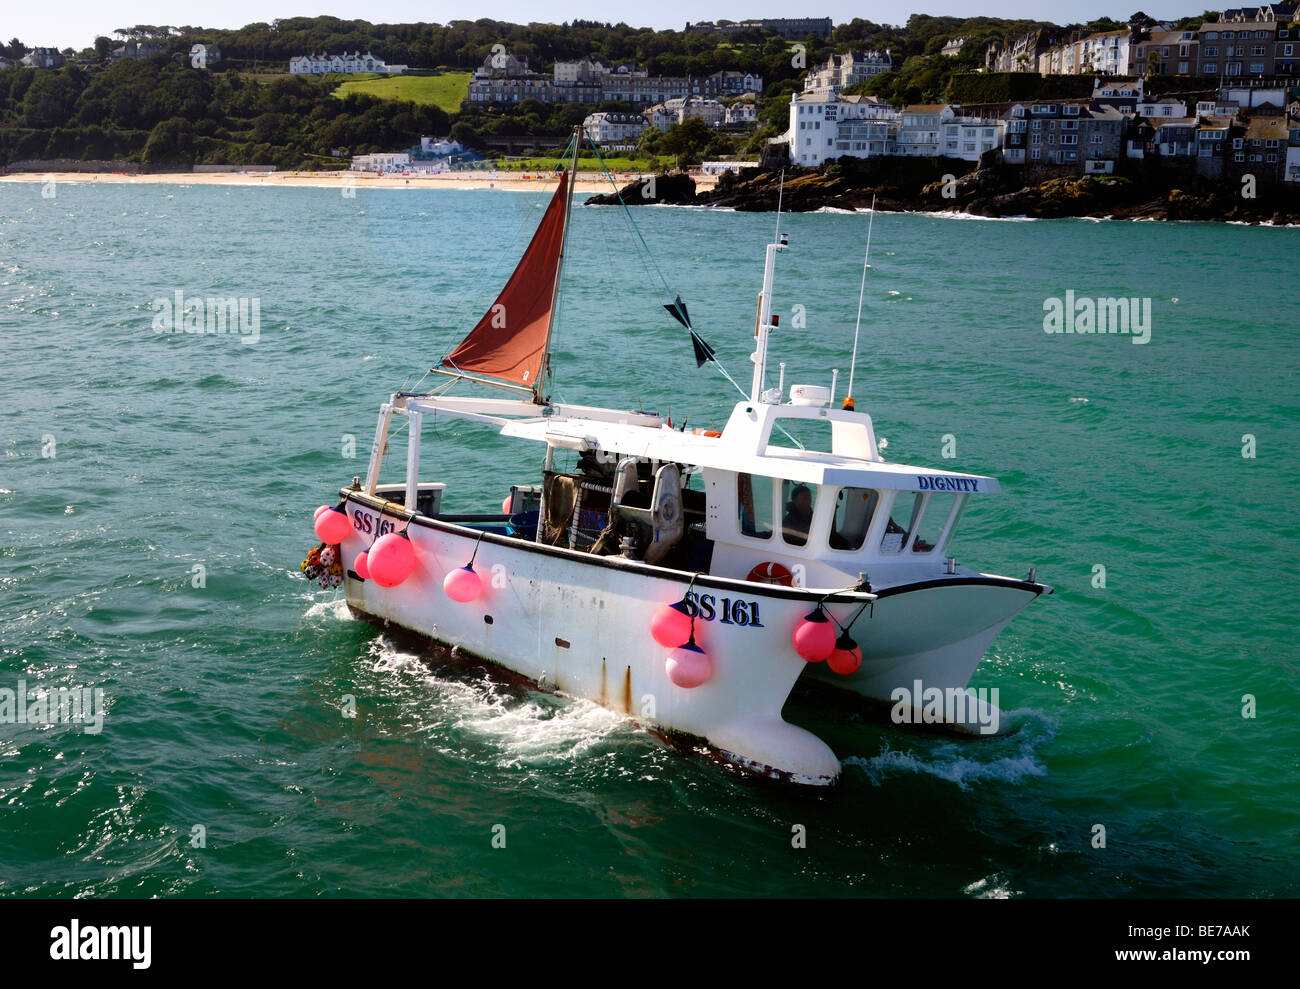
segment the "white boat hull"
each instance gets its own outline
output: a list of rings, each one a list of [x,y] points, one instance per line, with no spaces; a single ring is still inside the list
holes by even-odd
[[[354,610],[495,663],[547,689],[593,701],[651,727],[701,740],[729,761],[768,776],[802,784],[827,785],[839,777],[840,761],[821,738],[782,719],[782,709],[794,684],[810,667],[792,648],[791,632],[824,592],[703,576],[695,578],[694,592],[710,605],[696,622],[696,640],[712,660],[712,675],[702,686],[686,689],[672,684],[665,669],[667,651],[653,640],[648,629],[655,609],[681,599],[692,576],[614,557],[599,557],[492,534],[482,535],[466,526],[418,517],[407,530],[416,551],[415,571],[400,585],[390,589],[348,573],[345,583],[347,601]],[[928,685],[963,687],[991,640],[1035,592],[1011,589],[991,614],[988,588],[951,587],[956,595],[949,619],[938,630],[931,600],[918,613],[908,594],[894,593],[869,606],[852,630],[864,653],[863,669],[849,678],[826,674],[847,690],[883,700],[895,684],[920,677]],[[346,568],[370,545],[381,522],[389,529],[406,525],[403,510],[382,516],[379,503],[349,490],[347,512],[354,521],[353,533],[341,545]],[[442,589],[446,574],[468,563],[478,544],[473,567],[483,580],[481,596],[468,603],[455,603]],[[844,592],[831,598],[826,610],[847,623],[868,598]],[[738,600],[746,603],[729,623],[722,620]]]

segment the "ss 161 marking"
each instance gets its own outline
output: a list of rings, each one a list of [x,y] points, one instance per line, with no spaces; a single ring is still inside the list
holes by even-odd
[[[684,597],[689,615],[703,621],[712,621],[717,620],[722,624],[759,628],[765,627],[760,620],[759,602],[755,600],[748,601],[723,597],[720,602],[714,595],[689,592]]]
[[[354,530],[364,534],[374,533],[377,537],[396,530],[396,521],[382,519],[378,521],[376,530],[376,520],[370,513],[360,510],[354,510],[353,519]]]

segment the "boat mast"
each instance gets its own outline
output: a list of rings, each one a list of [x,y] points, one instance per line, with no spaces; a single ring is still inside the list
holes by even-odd
[[[778,317],[774,318],[771,313],[771,301],[773,288],[775,259],[777,252],[788,248],[788,236],[779,233],[780,207],[778,203],[777,240],[766,247],[763,287],[759,301],[759,309],[756,330],[756,350],[750,355],[754,368],[750,399],[754,403],[780,404],[781,397],[778,389],[773,402],[771,396],[764,393],[767,356],[768,334],[777,324]]]
[[[575,126],[572,141],[572,156],[568,172],[568,187],[563,218],[561,241],[548,318],[546,344],[542,357],[541,369],[534,390],[534,403],[539,404],[548,404],[548,400],[541,395],[542,384],[551,378],[550,358],[554,327],[568,239],[570,216],[576,176],[576,166],[581,140],[582,126]]]

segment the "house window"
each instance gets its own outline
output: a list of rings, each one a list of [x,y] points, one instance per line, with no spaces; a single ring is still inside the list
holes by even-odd
[[[1042,120],[1034,120],[1032,123],[1032,129],[1035,131],[1042,131]]]
[[[1061,137],[1061,145],[1077,145],[1078,141],[1078,136],[1073,134],[1063,134]]]
[[[1251,62],[1249,72],[1258,74],[1264,72],[1264,63],[1252,63]]]
[[[1208,74],[1218,74],[1218,68],[1217,63],[1212,62],[1204,63],[1203,73]]]
[[[1203,49],[1203,55],[1207,57],[1218,57],[1218,50],[1217,46],[1208,46]]]
[[[1101,134],[1095,133],[1090,136],[1090,143],[1094,145],[1099,145],[1103,143],[1103,138]]]
[[[1269,34],[1266,30],[1260,30],[1255,32],[1255,38],[1260,39],[1264,39],[1268,38]]]
[[[1072,105],[1068,106],[1064,106],[1062,111],[1064,116],[1078,116],[1080,112],[1080,107],[1076,105]]]
[[[1265,47],[1257,45],[1258,46],[1252,46],[1250,55],[1257,57],[1265,56]]]
[[[1222,38],[1225,40],[1231,40],[1235,38],[1235,35],[1233,31],[1226,31],[1222,33]]]
[[[1278,155],[1275,153],[1266,155],[1266,161],[1270,163],[1276,163],[1278,160]]]
[[[1032,148],[1030,155],[1031,159],[1036,161],[1041,159],[1041,149],[1037,148]]]
[[[1178,66],[1177,73],[1181,75],[1189,73],[1189,63],[1185,61],[1179,61]]]
[[[1294,46],[1291,44],[1282,45],[1283,49],[1282,55],[1289,57],[1293,55],[1293,50]]]
[[[1179,47],[1179,57],[1186,58],[1189,54],[1189,46],[1185,44],[1181,44]]]
[[[1236,152],[1233,156],[1234,162],[1241,163],[1245,161],[1245,156],[1244,152]]]

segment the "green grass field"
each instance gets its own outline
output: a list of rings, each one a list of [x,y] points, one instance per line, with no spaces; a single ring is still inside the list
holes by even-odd
[[[458,111],[461,103],[467,96],[470,73],[447,73],[433,76],[382,76],[367,74],[363,78],[351,79],[341,84],[332,94],[342,99],[351,93],[365,94],[384,99],[411,101],[420,104],[434,104],[450,114]]]

